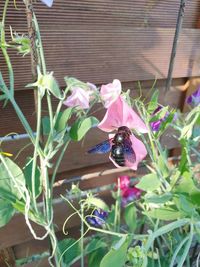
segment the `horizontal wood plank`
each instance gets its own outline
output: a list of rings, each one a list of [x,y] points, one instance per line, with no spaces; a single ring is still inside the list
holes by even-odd
[[[65,86],[63,76],[74,76],[85,81],[89,81],[95,83],[104,83],[116,78],[126,82],[136,80],[148,80],[156,78],[161,79],[166,78],[167,74],[174,33],[174,29],[162,28],[136,28],[123,26],[100,28],[93,25],[79,25],[60,27],[56,25],[56,29],[43,29],[42,35],[44,39],[44,45],[48,70],[53,71],[61,87]],[[173,78],[196,76],[200,75],[199,65],[200,59],[200,53],[197,45],[200,40],[200,29],[183,29],[178,45],[173,74]],[[14,58],[13,63],[16,75],[16,89],[23,89],[28,80],[30,81],[29,57],[23,59],[24,63],[19,65],[16,55],[14,53],[11,58]],[[6,67],[2,66],[3,73],[6,73]]]

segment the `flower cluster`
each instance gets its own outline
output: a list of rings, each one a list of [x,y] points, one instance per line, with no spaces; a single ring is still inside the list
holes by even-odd
[[[130,178],[129,176],[121,176],[120,179],[120,183],[119,187],[121,192],[122,202],[122,206],[126,206],[129,203],[141,197],[142,190],[138,189],[134,184],[132,187],[131,183]]]
[[[100,209],[95,209],[92,214],[92,215],[86,217],[87,222],[92,226],[97,227],[102,227],[105,223],[105,221],[108,216],[108,212],[104,211]]]

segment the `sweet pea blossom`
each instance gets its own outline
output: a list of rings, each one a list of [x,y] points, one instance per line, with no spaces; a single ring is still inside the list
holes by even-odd
[[[137,170],[138,164],[146,157],[147,153],[147,151],[143,143],[132,134],[130,137],[131,145],[132,148],[135,154],[135,160],[134,162],[130,162],[126,160],[125,161],[125,166],[131,168],[129,169]],[[118,165],[110,155],[109,158],[114,165],[118,168],[122,167]],[[109,138],[113,138],[114,136],[114,134],[109,134]]]
[[[144,123],[136,113],[125,101],[122,97],[123,96],[118,96],[118,98],[110,105],[109,106],[105,115],[102,121],[99,123],[98,128],[106,132],[110,132],[117,129],[122,126],[126,126],[130,129],[134,129],[138,131],[139,132],[144,133],[148,132],[146,125]]]
[[[120,96],[122,88],[121,87],[121,83],[118,79],[114,79],[113,82],[106,85],[102,85],[101,87],[100,94],[101,97],[104,102],[104,107],[107,108]]]
[[[69,107],[78,107],[84,109],[90,108],[89,107],[90,95],[90,91],[87,91],[79,87],[74,87],[76,88],[73,88],[72,94],[68,97],[67,98],[63,103],[65,105]]]
[[[104,211],[100,209],[95,209],[91,216],[87,216],[86,219],[89,224],[96,227],[102,227],[105,223],[105,221],[108,216],[108,212]]]
[[[118,187],[119,185],[120,190],[123,190],[128,188],[130,184],[130,177],[126,175],[122,176],[119,177],[120,181]]]
[[[129,176],[120,176],[120,184],[118,185],[120,189],[121,193],[122,201],[122,205],[123,207],[127,205],[129,203],[141,197],[142,190],[138,189],[135,185],[133,186],[131,185],[131,181]]]
[[[126,206],[129,203],[134,201],[135,200],[139,199],[141,195],[142,191],[136,187],[129,187],[131,188],[127,188],[127,189],[122,191],[122,206]]]
[[[200,104],[200,85],[197,90],[192,94],[188,97],[187,98],[186,100],[187,104],[188,104],[194,107]]]
[[[54,0],[41,0],[41,2],[45,4],[49,7],[52,7],[53,3]]]

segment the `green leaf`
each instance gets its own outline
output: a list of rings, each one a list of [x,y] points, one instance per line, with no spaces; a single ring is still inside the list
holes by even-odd
[[[176,221],[168,224],[161,227],[157,230],[148,235],[148,238],[146,243],[145,246],[146,255],[143,261],[143,263],[142,267],[146,267],[148,263],[147,254],[148,250],[152,247],[153,244],[155,239],[160,236],[162,236],[167,233],[172,231],[178,228],[180,228],[189,223],[191,221],[188,219],[180,219]]]
[[[12,205],[8,202],[2,199],[0,199],[0,227],[2,227],[8,223],[14,214],[15,211]]]
[[[166,221],[175,220],[181,218],[182,215],[183,217],[183,215],[180,211],[169,208],[156,208],[158,209],[154,209],[149,211],[145,211],[144,214],[150,217],[163,220]]]
[[[137,226],[137,216],[136,209],[133,203],[130,203],[129,205],[125,207],[124,216],[125,221],[129,228],[131,232],[134,232],[136,230]]]
[[[125,237],[122,237],[115,245],[111,247],[110,251],[104,256],[100,264],[100,267],[109,267],[113,266],[118,267],[123,267],[125,263],[126,259],[126,256],[129,243],[129,239]]]
[[[19,199],[22,197],[23,189],[23,188],[25,185],[25,178],[23,173],[19,166],[13,162],[10,158],[6,158],[5,156],[4,160],[7,167],[9,171],[9,174],[2,161],[0,164],[0,178],[1,176],[0,183],[0,188],[6,191],[11,193]],[[15,184],[11,177],[10,175],[11,173],[15,181]],[[17,185],[21,191],[21,193],[19,191],[16,186]]]
[[[139,183],[137,183],[137,188],[138,188],[145,191],[153,191],[159,188],[159,187],[161,183],[156,174],[154,173],[150,173],[152,174],[148,174],[144,176],[140,179]]]
[[[89,89],[89,86],[85,83],[73,77],[65,76],[64,79],[68,87],[71,89],[74,87],[80,87],[84,89]]]
[[[27,186],[31,193],[32,193],[32,179],[31,181],[32,173],[32,167],[33,159],[29,158],[28,158],[24,169],[24,173],[26,181]],[[42,184],[40,172],[39,168],[37,166],[35,173],[35,193],[37,198],[41,193],[42,191]]]
[[[200,191],[195,185],[192,176],[193,174],[189,172],[184,172],[180,181],[178,185],[177,184],[174,190],[175,193],[184,193],[188,194],[192,203],[198,207],[200,204]]]
[[[98,238],[93,238],[87,245],[85,248],[85,254],[88,254],[93,252],[94,251],[100,249],[98,248],[103,248],[107,247],[107,244],[105,242]]]
[[[42,131],[43,135],[49,135],[51,129],[50,126],[50,121],[49,117],[46,116],[42,118]]]
[[[95,126],[100,122],[96,118],[92,116],[87,118],[81,119],[83,118],[76,120],[76,121],[72,126],[70,130],[69,134],[72,140],[76,141],[80,141],[91,128]]]
[[[109,211],[109,207],[108,206],[104,201],[99,198],[92,197],[88,197],[85,202],[89,205],[87,206],[93,206],[97,208],[99,208],[105,211]]]
[[[149,123],[157,121],[164,118],[168,110],[168,105],[167,107],[163,107],[161,110],[156,113],[155,114],[153,117],[152,116],[149,122],[151,122]]]
[[[58,242],[58,246],[61,254],[64,253],[62,259],[65,264],[67,264],[67,266],[70,266],[70,263],[81,254],[80,246],[79,242],[76,242],[76,240],[72,238],[66,238],[68,239],[64,239]]]
[[[60,114],[56,123],[55,126],[56,131],[61,132],[59,131],[63,131],[66,127],[68,121],[73,113],[74,109],[75,108],[72,107],[68,108]]]
[[[47,74],[43,76],[43,80],[42,82],[44,87],[46,87],[46,89],[52,93],[56,98],[61,99],[62,97],[58,84],[56,80],[53,76],[53,73],[48,73],[50,74]]]
[[[152,96],[147,108],[147,109],[150,114],[157,108],[158,104],[158,102],[159,90],[155,90],[155,91]]]
[[[151,203],[162,204],[166,203],[166,202],[171,200],[173,195],[169,192],[161,195],[156,195],[154,194],[150,195],[146,195],[145,198],[146,202]]]
[[[102,247],[94,251],[88,255],[88,267],[99,267],[100,265],[100,263],[102,259],[106,253],[107,252],[106,248],[102,248]]]

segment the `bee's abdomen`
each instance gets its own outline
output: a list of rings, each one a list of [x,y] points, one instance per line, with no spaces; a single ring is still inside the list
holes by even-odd
[[[112,148],[111,152],[111,156],[119,166],[125,166],[125,161],[123,151],[123,146],[117,145],[113,145]]]

